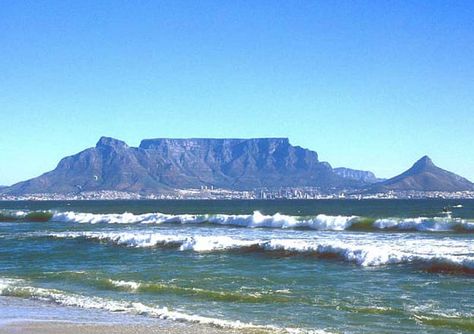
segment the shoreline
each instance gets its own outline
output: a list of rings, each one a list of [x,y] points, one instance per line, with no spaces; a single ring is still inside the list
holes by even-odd
[[[419,190],[407,190],[376,192],[371,192],[343,189],[331,192],[321,191],[312,187],[287,187],[279,189],[251,189],[247,190],[215,189],[211,190],[195,189],[178,189],[171,193],[161,193],[149,194],[110,190],[88,191],[77,193],[39,193],[9,194],[0,192],[0,201],[116,201],[175,201],[198,200],[209,200],[226,201],[231,200],[254,201],[279,200],[363,200],[424,199],[462,200],[474,199],[474,190],[447,191]]]
[[[10,322],[0,325],[0,334],[87,334],[106,334],[110,333],[123,334],[185,334],[190,333],[203,334],[246,333],[243,331],[228,329],[222,329],[215,327],[203,325],[178,323],[173,325],[156,323],[157,324],[133,324],[127,323],[123,324],[119,323],[79,323],[59,320],[55,321],[48,320],[44,321],[19,320]]]
[[[88,309],[77,307],[60,305],[43,301],[6,296],[0,296],[0,334],[80,334],[84,333],[99,334],[115,333],[120,334],[185,334],[189,333],[204,334],[219,334],[230,333],[234,334],[255,333],[268,333],[268,331],[262,331],[251,329],[225,328],[204,324],[143,316],[134,314],[115,312],[99,309]]]

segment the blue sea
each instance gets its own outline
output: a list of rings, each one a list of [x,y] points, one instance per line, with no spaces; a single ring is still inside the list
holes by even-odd
[[[285,333],[474,333],[474,200],[441,200],[331,200],[201,201],[82,201],[0,202],[0,321],[32,319],[39,313],[44,320],[66,316],[72,321],[132,319],[141,323],[161,319],[182,324],[201,323],[205,325],[239,329],[244,332]],[[34,312],[24,305],[35,305]]]

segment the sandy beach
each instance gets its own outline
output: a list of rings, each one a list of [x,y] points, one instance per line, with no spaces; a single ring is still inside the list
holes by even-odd
[[[174,326],[170,326],[130,324],[83,324],[64,322],[14,322],[0,327],[0,334],[79,334],[83,333],[92,334],[108,334],[112,333],[119,334],[167,334],[202,333],[211,334],[234,333],[245,333],[242,331],[221,329],[213,327],[201,325],[189,324]]]
[[[232,333],[261,333],[261,331],[224,329],[213,326],[188,322],[173,321],[123,313],[108,312],[103,310],[90,310],[74,307],[68,307],[40,301],[11,297],[2,297],[0,299],[0,334],[79,334],[83,333],[98,334],[106,333],[129,334],[139,334],[143,333],[156,334],[207,333],[211,334]]]

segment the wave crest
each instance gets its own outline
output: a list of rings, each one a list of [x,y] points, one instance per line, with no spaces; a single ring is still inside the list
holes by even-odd
[[[88,240],[106,241],[116,245],[141,248],[150,247],[160,247],[175,248],[181,251],[208,252],[230,251],[271,252],[282,252],[296,255],[303,254],[326,258],[336,258],[365,267],[371,267],[394,264],[420,264],[434,268],[443,268],[462,271],[469,273],[474,273],[474,247],[464,244],[457,245],[447,241],[443,243],[438,240],[396,240],[366,240],[362,238],[315,238],[248,239],[223,235],[207,235],[179,236],[153,232],[136,231],[138,232],[72,232],[54,233],[47,235],[56,238],[82,238]]]
[[[4,211],[0,211],[0,221],[9,222],[21,221],[38,222],[51,221],[55,222],[101,224],[201,224],[205,224],[254,228],[305,229],[325,231],[341,231],[345,230],[364,231],[404,231],[437,232],[451,232],[474,233],[474,221],[459,218],[441,217],[425,217],[403,218],[394,217],[388,218],[370,218],[364,217],[320,214],[315,216],[293,216],[277,213],[273,215],[265,215],[258,211],[245,215],[211,214],[198,215],[192,214],[182,214],[176,215],[160,213],[133,214],[128,212],[108,214],[99,214],[69,211],[63,212],[39,211]]]
[[[399,218],[385,218],[375,219],[356,216],[334,216],[322,214],[310,217],[285,215],[278,213],[271,215],[265,215],[256,210],[252,215],[228,215],[224,214],[206,215],[194,215],[190,214],[174,215],[159,213],[151,213],[136,215],[131,213],[115,214],[101,214],[66,212],[58,212],[53,215],[52,220],[56,221],[82,223],[112,223],[128,224],[141,223],[158,224],[169,223],[192,224],[209,224],[256,228],[306,229],[339,231],[346,230],[389,230],[412,231],[425,231],[429,232],[446,231],[474,232],[474,222],[458,218],[433,217]]]
[[[358,216],[330,216],[322,214],[312,217],[306,217],[290,216],[277,213],[273,215],[264,215],[256,210],[252,215],[228,215],[224,214],[206,215],[193,215],[189,214],[177,215],[172,215],[160,213],[152,213],[137,215],[131,213],[115,214],[101,214],[66,212],[58,212],[53,215],[52,220],[63,222],[88,223],[120,223],[124,224],[143,223],[150,223],[159,224],[166,223],[199,224],[206,223],[210,224],[257,228],[308,228],[318,230],[343,230],[349,227],[357,220]]]

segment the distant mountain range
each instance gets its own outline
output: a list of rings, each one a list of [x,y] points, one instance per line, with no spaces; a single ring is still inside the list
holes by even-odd
[[[239,190],[286,187],[317,187],[324,191],[351,190],[356,191],[383,192],[391,190],[404,191],[408,190],[429,191],[433,190],[442,191],[474,190],[474,185],[466,179],[436,167],[428,157],[424,157],[405,173],[388,180],[379,180],[372,172],[343,168],[332,168],[329,163],[320,161],[316,152],[289,144],[288,138],[226,139],[147,139],[142,141],[139,147],[130,147],[124,142],[110,137],[102,137],[94,147],[62,159],[54,170],[32,179],[1,189],[0,192],[15,195],[41,193],[70,193],[86,191],[112,190],[145,193],[167,192],[179,189],[210,187]]]
[[[377,178],[373,172],[367,171],[358,170],[342,167],[338,167],[340,168],[334,168],[333,171],[340,176],[341,176],[346,179],[350,179],[360,181],[367,184],[371,184],[379,182],[386,180],[384,179]]]

